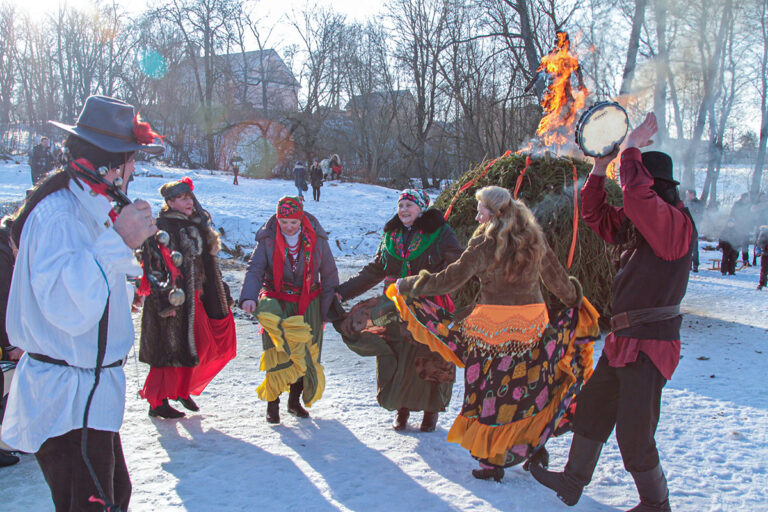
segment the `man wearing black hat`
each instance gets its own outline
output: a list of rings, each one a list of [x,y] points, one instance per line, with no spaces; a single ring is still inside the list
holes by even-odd
[[[680,201],[671,158],[664,153],[654,151],[641,154],[639,148],[649,145],[657,129],[656,117],[649,113],[645,120],[627,137],[627,148],[622,152],[620,171],[624,207],[618,208],[607,204],[604,188],[607,165],[618,155],[618,149],[606,157],[596,158],[593,169],[582,190],[582,211],[586,223],[605,240],[621,247],[620,268],[613,281],[611,331],[606,339],[603,351],[594,373],[577,398],[576,412],[572,423],[574,434],[567,463],[563,472],[549,472],[539,464],[531,465],[531,473],[542,484],[554,490],[567,505],[575,505],[592,476],[602,448],[614,427],[625,467],[633,475],[640,497],[640,503],[632,511],[670,511],[667,483],[661,467],[654,437],[659,418],[662,389],[679,363],[681,316],[679,306],[686,291],[692,256],[691,245],[697,238],[696,228],[687,210]]]
[[[132,252],[157,231],[149,204],[141,200],[125,206],[117,213],[111,201],[123,198],[134,167],[133,158],[138,149],[155,154],[164,150],[148,123],[141,123],[132,106],[113,98],[93,96],[88,98],[75,125],[52,123],[70,133],[66,143],[71,159],[66,167],[41,181],[16,215],[11,234],[19,249],[12,279],[6,322],[10,342],[25,351],[16,369],[3,424],[3,440],[15,449],[35,453],[57,510],[84,511],[127,509],[132,490],[119,435],[125,404],[125,377],[122,365],[135,340],[126,278],[142,273]]]

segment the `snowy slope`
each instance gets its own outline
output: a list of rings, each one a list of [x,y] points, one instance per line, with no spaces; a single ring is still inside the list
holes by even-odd
[[[326,328],[323,357],[327,380],[326,394],[310,411],[312,419],[299,421],[282,410],[283,424],[274,427],[264,421],[265,404],[257,399],[255,389],[263,377],[257,369],[262,346],[256,325],[238,313],[238,355],[197,400],[202,412],[168,422],[147,417],[147,404],[136,396],[149,369],[130,355],[126,370],[129,392],[124,424],[121,433],[133,484],[132,510],[246,511],[255,510],[399,510],[608,511],[628,509],[637,502],[631,476],[624,470],[614,438],[607,443],[593,481],[578,505],[570,509],[518,467],[510,469],[501,484],[475,480],[469,472],[476,464],[464,449],[444,440],[461,403],[464,386],[458,381],[449,410],[441,416],[436,433],[419,433],[420,413],[413,413],[410,429],[400,434],[389,428],[394,414],[377,406],[375,398],[375,360],[354,355],[330,326]],[[683,358],[664,395],[657,439],[670,485],[673,508],[685,511],[768,511],[768,394],[763,376],[768,369],[768,292],[756,292],[758,269],[747,268],[728,278],[710,270],[710,259],[720,254],[702,250],[701,272],[693,275],[684,301]],[[397,192],[376,186],[330,183],[323,187],[321,202],[308,201],[307,207],[329,231],[343,279],[353,274],[374,254],[382,225],[393,213]],[[226,234],[226,245],[252,246],[254,230],[269,217],[279,196],[296,192],[291,182],[241,179],[240,187],[231,186],[230,177],[204,172],[192,175],[200,199]],[[0,470],[3,492],[0,511],[53,510],[47,488],[33,456],[23,454],[21,464]],[[149,199],[155,209],[160,205],[159,185],[186,173],[176,170],[144,166],[144,170],[164,177],[137,177],[129,196]],[[19,199],[28,185],[28,166],[0,166],[0,202]],[[568,454],[569,435],[549,442],[553,468],[562,467]],[[237,297],[245,268],[239,261],[225,261],[225,276]]]

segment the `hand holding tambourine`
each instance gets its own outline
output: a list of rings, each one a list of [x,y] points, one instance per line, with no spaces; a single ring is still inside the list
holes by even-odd
[[[617,145],[621,144],[624,140],[629,128],[628,116],[625,110],[618,103],[602,101],[593,105],[581,115],[576,125],[575,138],[577,145],[581,148],[585,155],[597,158],[604,157],[612,153]]]

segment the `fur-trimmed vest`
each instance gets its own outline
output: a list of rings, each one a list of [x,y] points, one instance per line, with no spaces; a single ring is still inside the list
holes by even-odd
[[[463,250],[452,228],[446,223],[440,210],[432,208],[424,211],[410,228],[416,232],[431,234],[441,231],[432,244],[417,257],[407,263],[392,256],[385,250],[385,241],[389,234],[398,232],[402,233],[407,229],[396,215],[385,224],[382,241],[373,261],[367,265],[355,276],[348,280],[339,287],[339,292],[345,301],[358,296],[379,283],[386,278],[393,280],[403,276],[403,265],[408,265],[405,274],[410,275],[418,274],[422,269],[431,272],[438,272],[459,258]]]
[[[143,309],[139,360],[155,367],[191,367],[199,364],[194,335],[195,293],[200,290],[202,303],[208,316],[217,319],[225,318],[229,313],[229,289],[222,279],[217,256],[220,248],[219,233],[202,223],[199,216],[188,217],[178,212],[167,210],[160,213],[157,222],[157,227],[168,232],[170,236],[169,251],[180,251],[184,258],[180,269],[182,276],[180,285],[186,296],[184,304],[178,307],[170,306],[166,292],[152,292],[146,300]]]

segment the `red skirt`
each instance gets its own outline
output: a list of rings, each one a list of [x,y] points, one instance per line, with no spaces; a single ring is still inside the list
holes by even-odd
[[[198,354],[199,364],[193,367],[151,367],[143,389],[139,392],[141,397],[147,399],[151,407],[161,406],[163,399],[187,398],[191,395],[200,395],[205,388],[236,354],[236,333],[234,319],[231,311],[226,318],[220,319],[209,318],[200,299],[200,291],[195,293],[195,316],[193,325],[196,349]]]

